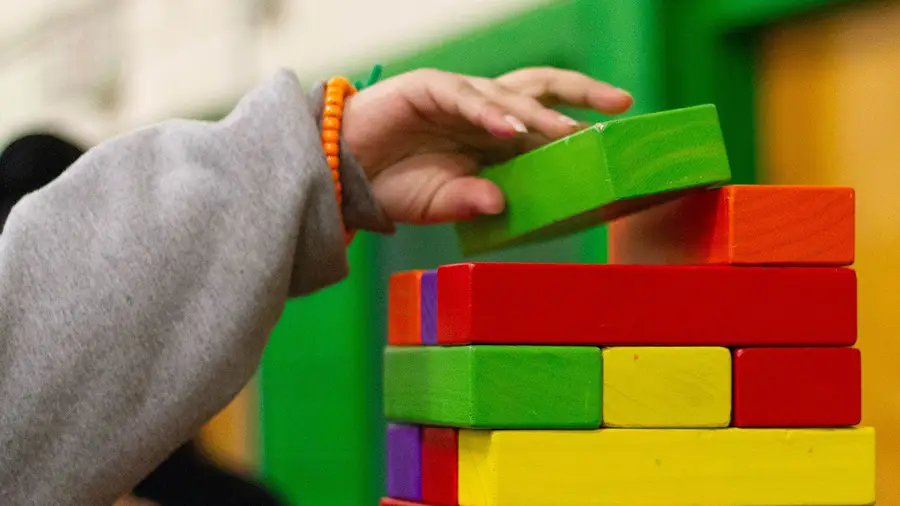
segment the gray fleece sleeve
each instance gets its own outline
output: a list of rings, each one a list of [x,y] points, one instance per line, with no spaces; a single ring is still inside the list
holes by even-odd
[[[295,75],[285,70],[247,95],[227,118],[219,122],[170,121],[116,138],[92,149],[55,182],[28,196],[15,207],[0,238],[0,505],[107,506],[139,481],[233,398],[254,374],[269,335],[289,297],[305,295],[343,279],[348,269],[332,180],[319,143],[317,92],[305,97]],[[353,227],[388,232],[393,228],[376,206],[361,170],[348,156],[344,185]]]

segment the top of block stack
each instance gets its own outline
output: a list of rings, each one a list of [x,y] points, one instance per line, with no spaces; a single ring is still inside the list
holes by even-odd
[[[730,170],[716,109],[712,104],[618,119],[602,123],[482,171],[481,176],[497,184],[508,199],[504,213],[457,223],[457,231],[461,249],[465,255],[477,254],[572,234],[697,189],[718,185],[730,179]]]
[[[480,262],[443,266],[436,270],[398,273],[391,280],[389,345],[454,345],[477,344],[625,346],[851,346],[857,339],[856,275],[848,268],[854,257],[854,193],[851,187],[720,185],[731,177],[715,106],[707,105],[609,121],[483,171],[507,196],[506,212],[458,224],[460,243],[465,253],[479,253],[560,236],[604,222],[610,222],[610,265],[494,263]]]

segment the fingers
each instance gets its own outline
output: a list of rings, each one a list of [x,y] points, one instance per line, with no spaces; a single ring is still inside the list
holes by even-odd
[[[512,116],[518,119],[526,127],[528,132],[538,133],[551,139],[559,138],[573,133],[580,128],[579,123],[571,118],[547,107],[532,96],[522,94],[504,86],[495,80],[473,77],[469,79],[473,86],[484,94],[489,99],[500,106]]]
[[[434,195],[424,218],[425,222],[437,223],[467,220],[474,218],[480,215],[490,215],[502,213],[505,206],[505,198],[501,190],[493,183],[485,179],[474,177],[461,177],[449,181],[442,185]]]
[[[627,111],[633,103],[633,98],[628,92],[575,71],[544,67],[518,70],[504,75],[496,79],[499,84],[516,92],[533,98],[548,107],[563,105],[581,108],[589,108],[605,114],[617,114]]]
[[[500,137],[510,137],[527,132],[527,127],[517,118],[509,114],[506,109],[473,85],[465,76],[433,70],[420,70],[409,74],[410,91],[407,95],[412,101],[417,101],[418,110],[424,111],[436,109],[452,116],[461,116],[471,123],[482,127],[494,135]]]
[[[572,134],[586,126],[550,108],[553,104],[579,107],[589,107],[608,114],[620,113],[628,109],[633,101],[628,93],[576,72],[547,68],[533,68],[510,73],[496,79],[479,78],[429,69],[424,69],[407,74],[408,89],[404,95],[413,102],[419,112],[440,112],[441,122],[456,117],[481,127],[499,138],[520,137],[526,134],[553,140]]]

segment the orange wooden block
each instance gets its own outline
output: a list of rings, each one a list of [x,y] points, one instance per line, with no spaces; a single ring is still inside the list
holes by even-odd
[[[854,262],[855,216],[855,193],[852,188],[824,186],[798,186],[733,185],[698,193],[616,220],[609,224],[609,262],[620,264],[661,264],[678,265],[695,264],[830,266],[849,266]]]
[[[426,271],[422,270],[413,270],[395,273],[390,278],[389,283],[388,306],[388,344],[399,346],[421,345],[421,298],[420,294],[421,278]]]

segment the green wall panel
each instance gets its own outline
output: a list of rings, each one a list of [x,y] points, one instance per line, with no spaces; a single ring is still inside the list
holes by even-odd
[[[788,21],[799,16],[805,16],[825,8],[847,3],[854,0],[711,0],[708,8],[713,14],[719,27],[728,30],[751,26],[760,26]]]
[[[709,0],[685,0],[677,4],[661,2],[661,14],[666,21],[663,34],[667,55],[664,62],[665,102],[667,108],[683,107],[713,102],[718,108],[733,175],[733,182],[750,183],[755,181],[756,161],[754,95],[753,89],[754,39],[746,33],[736,33],[722,29]]]
[[[381,409],[380,399],[376,394],[381,366],[372,359],[380,354],[382,344],[378,336],[373,334],[371,322],[372,236],[360,233],[350,251],[351,275],[344,281],[311,296],[290,302],[271,337],[270,343],[264,355],[261,376],[261,442],[264,480],[293,505],[332,505],[375,504],[371,499],[384,481],[378,461],[383,453],[381,434],[371,421],[377,420]]]
[[[656,0],[619,0],[615,1],[583,1],[578,4],[580,27],[581,51],[585,59],[581,70],[591,76],[627,90],[634,96],[634,105],[624,116],[653,112],[663,109],[663,88],[661,66],[662,61],[659,11]],[[585,233],[580,257],[587,263],[605,263],[607,259],[607,241],[606,226]],[[583,119],[600,121],[606,118],[596,113],[588,113]]]

